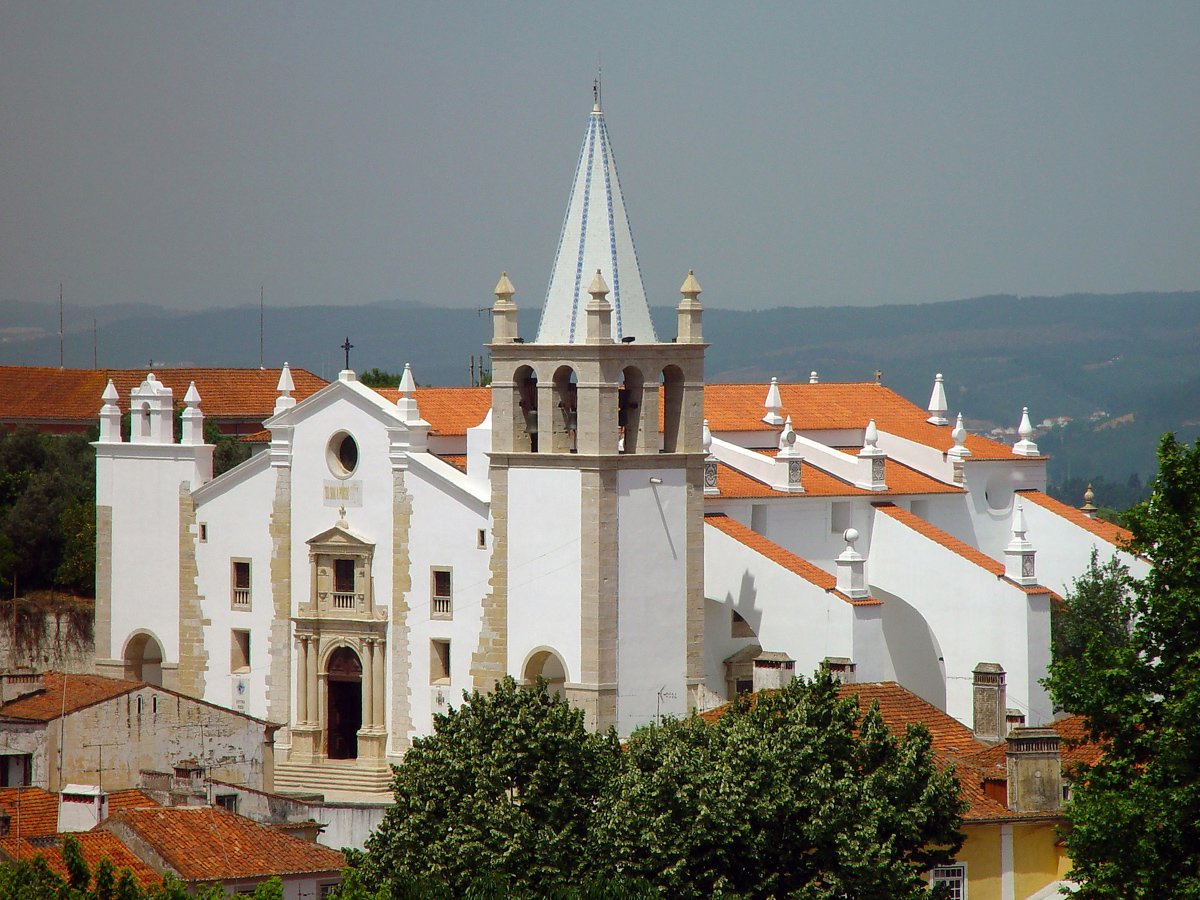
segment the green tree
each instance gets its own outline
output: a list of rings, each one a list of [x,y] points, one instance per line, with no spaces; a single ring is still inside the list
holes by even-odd
[[[1083,715],[1091,737],[1105,751],[1099,763],[1075,771],[1066,842],[1073,866],[1069,876],[1080,882],[1082,898],[1200,898],[1200,743],[1200,442],[1189,447],[1167,434],[1158,450],[1159,471],[1149,500],[1126,514],[1133,535],[1130,549],[1149,558],[1154,566],[1144,579],[1131,579],[1120,567],[1092,567],[1066,601],[1072,635],[1052,661],[1047,685],[1057,705]]]
[[[397,388],[403,375],[383,370],[376,367],[362,373],[358,378],[359,382],[370,388]]]
[[[839,696],[836,680],[823,673],[811,681],[799,679],[777,692],[756,695],[756,702],[740,701],[713,726],[694,717],[639,729],[628,742],[622,768],[605,793],[597,816],[589,855],[596,866],[644,877],[668,896],[691,897],[917,898],[930,896],[923,875],[934,866],[950,863],[964,840],[958,829],[965,809],[954,774],[936,767],[927,730],[916,724],[899,741],[889,733],[875,706],[860,716],[855,699]]]
[[[489,694],[464,694],[464,704],[435,719],[433,735],[417,739],[396,770],[392,786],[396,801],[369,842],[362,880],[369,891],[403,878],[428,876],[448,886],[456,897],[477,888],[481,874],[500,880],[508,893],[545,896],[569,886],[581,862],[593,810],[607,778],[621,754],[614,734],[595,735],[585,730],[582,712],[548,691],[544,683],[525,689],[508,676]]]

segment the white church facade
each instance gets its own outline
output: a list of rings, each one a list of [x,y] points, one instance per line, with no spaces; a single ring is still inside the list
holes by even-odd
[[[175,398],[152,374],[129,395],[132,437],[121,439],[122,400],[112,384],[104,394],[97,454],[97,672],[149,680],[277,722],[275,784],[281,788],[380,792],[414,736],[430,732],[434,715],[507,674],[526,682],[541,676],[585,711],[589,726],[627,732],[658,717],[712,707],[735,693],[829,665],[860,681],[894,680],[970,724],[976,687],[1003,679],[1008,704],[1034,725],[1054,714],[1040,683],[1049,660],[1051,606],[1099,546],[1103,557],[1120,552],[1121,531],[1045,496],[1046,470],[1025,418],[1016,448],[971,435],[950,419],[940,375],[925,409],[879,384],[780,384],[706,385],[700,284],[690,272],[682,285],[674,336],[654,334],[602,112],[591,113],[537,335],[519,335],[514,288],[505,274],[494,289],[491,388],[417,388],[408,367],[398,390],[368,389],[350,371],[298,403],[285,367],[266,445],[248,461],[214,479],[195,386],[184,399],[182,440],[171,435]]]

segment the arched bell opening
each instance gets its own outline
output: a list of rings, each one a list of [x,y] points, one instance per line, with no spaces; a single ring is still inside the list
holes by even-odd
[[[538,452],[538,426],[537,377],[535,372],[529,365],[522,365],[515,371],[513,381],[513,422],[514,450],[521,452]]]
[[[326,739],[326,752],[329,759],[358,759],[358,732],[362,726],[362,665],[358,654],[349,647],[343,646],[336,649],[329,657],[326,668],[327,694]]]
[[[565,684],[567,680],[567,673],[565,665],[559,655],[551,649],[543,648],[530,653],[523,670],[522,683],[529,686],[536,684],[539,676],[546,680],[548,690],[552,695],[562,696],[565,691]]]
[[[684,378],[683,371],[677,366],[668,364],[662,371],[663,405],[663,452],[673,453],[679,451],[682,428]]]
[[[126,678],[162,687],[162,673],[163,651],[157,639],[148,633],[143,632],[135,635],[128,641],[123,657]]]
[[[563,365],[556,370],[553,377],[554,395],[556,404],[553,418],[554,422],[551,451],[557,453],[576,452],[578,417],[577,375],[570,366]]]
[[[640,369],[630,365],[622,371],[622,386],[618,393],[618,413],[619,445],[622,453],[638,453],[641,436],[644,377]]]

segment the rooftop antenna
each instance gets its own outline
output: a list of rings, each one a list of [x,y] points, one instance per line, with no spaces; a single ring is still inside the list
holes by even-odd
[[[59,330],[60,350],[60,369],[64,369],[64,314],[63,291],[63,285],[60,281],[60,326]]]
[[[594,101],[597,106],[602,108],[602,75],[601,56],[598,51],[597,60],[597,74],[593,85]]]
[[[265,369],[264,362],[264,308],[265,288],[264,284],[260,284],[260,370]]]

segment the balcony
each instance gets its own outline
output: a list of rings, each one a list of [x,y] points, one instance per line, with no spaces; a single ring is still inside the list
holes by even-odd
[[[251,593],[250,588],[234,587],[232,594],[232,606],[236,609],[249,609],[251,605]]]

